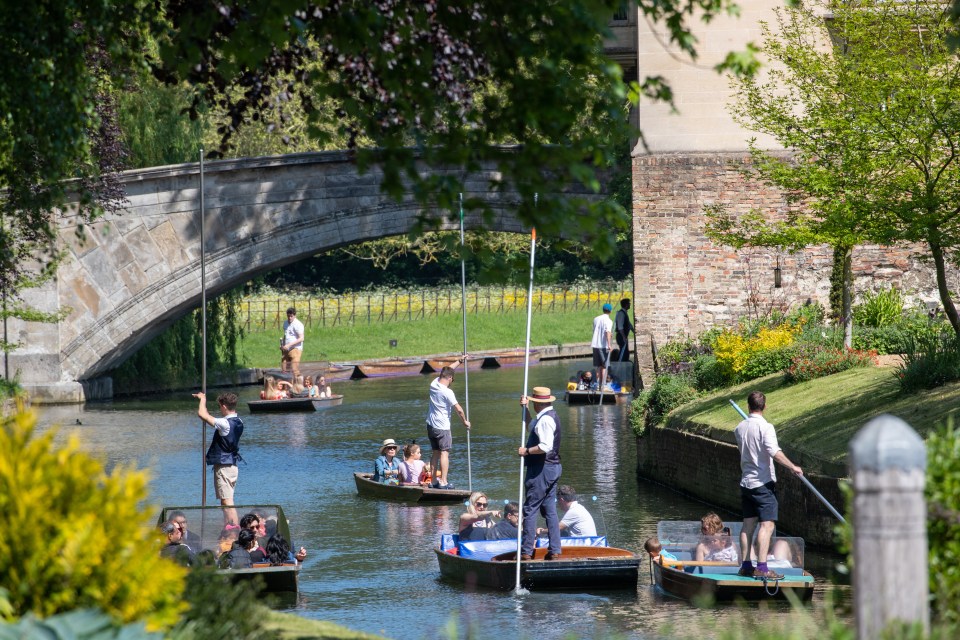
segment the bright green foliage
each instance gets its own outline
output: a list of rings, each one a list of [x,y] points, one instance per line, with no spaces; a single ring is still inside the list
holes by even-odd
[[[93,609],[82,609],[55,615],[43,621],[30,614],[14,623],[6,624],[0,622],[0,640],[19,640],[25,638],[42,638],[46,640],[162,640],[163,634],[148,632],[142,622],[122,625],[101,611]]]
[[[264,622],[269,610],[259,598],[258,591],[262,585],[257,581],[232,582],[222,574],[218,574],[215,567],[201,564],[192,568],[187,576],[184,600],[190,603],[190,607],[168,634],[169,640],[266,640],[271,637],[265,630]]]
[[[7,590],[13,616],[19,617],[31,612],[42,618],[81,608],[99,608],[120,622],[143,620],[153,629],[172,625],[182,607],[183,568],[158,556],[159,540],[156,530],[145,525],[151,516],[143,505],[147,495],[147,475],[143,472],[118,468],[108,475],[101,462],[80,451],[79,444],[73,437],[63,446],[54,446],[53,431],[35,437],[35,416],[28,411],[3,418],[0,433],[0,527],[9,534],[0,537],[0,582]]]
[[[696,398],[698,394],[691,377],[686,374],[660,374],[655,380],[651,388],[642,392],[633,405],[633,410],[642,407],[646,412],[647,424],[657,424],[663,421],[664,417],[675,408]]]
[[[788,366],[784,367],[785,380],[790,383],[802,382],[855,368],[874,366],[877,353],[833,348],[807,344],[797,348],[790,359]]]
[[[891,287],[874,292],[865,292],[861,303],[854,308],[854,319],[858,325],[873,327],[886,327],[896,324],[903,316],[905,303],[902,293],[897,289]]]
[[[927,334],[916,338],[908,338],[903,358],[903,362],[898,368],[896,374],[903,392],[910,393],[925,389],[932,389],[960,379],[960,338],[953,334]]]
[[[945,425],[931,432],[927,437],[927,474],[926,495],[928,502],[928,525],[930,585],[937,617],[955,624],[960,622],[960,434],[950,418]]]

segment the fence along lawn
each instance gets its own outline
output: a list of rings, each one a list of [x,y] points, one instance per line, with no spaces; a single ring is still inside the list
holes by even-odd
[[[251,301],[251,307],[260,312],[266,302],[268,322],[254,321],[258,313],[241,317],[247,327],[240,354],[248,366],[275,367],[279,364],[278,342],[286,308],[293,305],[306,328],[304,361],[338,361],[390,357],[411,357],[461,351],[463,346],[462,324],[459,289],[451,289],[449,300],[445,289],[421,295],[396,294],[396,302],[388,294],[356,295],[356,313],[345,313],[343,303],[347,296],[341,296],[341,315],[334,325],[334,315],[326,316],[326,325],[313,301],[292,298]],[[618,308],[621,297],[632,297],[630,291],[618,284],[608,290],[577,291],[572,288],[539,288],[534,290],[531,335],[531,345],[551,345],[589,342],[592,336],[592,321],[606,301]],[[496,287],[469,291],[467,316],[468,348],[473,351],[515,348],[524,346],[526,330],[526,290]],[[395,305],[404,312],[396,315],[382,311]],[[327,297],[322,308],[330,309]],[[397,347],[390,347],[391,340],[396,340]],[[487,312],[487,293],[491,294]]]

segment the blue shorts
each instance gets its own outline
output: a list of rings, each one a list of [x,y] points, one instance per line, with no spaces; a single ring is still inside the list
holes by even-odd
[[[741,498],[743,519],[758,518],[761,522],[774,521],[778,520],[778,503],[775,492],[776,482],[770,482],[759,487],[748,489],[741,486]]]

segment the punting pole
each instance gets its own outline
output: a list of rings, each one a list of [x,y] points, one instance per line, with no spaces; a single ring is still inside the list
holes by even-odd
[[[797,475],[800,479],[807,487],[823,504],[830,512],[835,517],[841,522],[846,524],[846,520],[844,518],[815,487],[804,475]],[[729,399],[730,403],[744,419],[748,419],[748,416],[733,399]]]
[[[465,393],[465,412],[468,423],[470,421],[468,364],[467,359],[468,350],[467,335],[467,309],[465,263],[465,245],[463,199],[462,191],[459,195],[460,229],[461,253],[462,310],[463,338],[463,357]],[[472,494],[472,473],[470,429],[468,427],[467,432],[468,476],[468,489]]]
[[[201,378],[201,390],[205,395],[207,388],[207,334],[206,311],[206,281],[205,258],[205,211],[204,188],[204,171],[203,148],[201,147],[199,153],[200,185],[200,240],[201,270],[201,314],[202,322],[201,327],[202,331]],[[205,452],[206,446],[205,442],[206,426],[201,419],[201,449],[202,491],[201,506],[206,507],[206,467]]]
[[[527,305],[527,314],[523,385],[523,396],[527,395],[528,384],[532,305],[532,295],[535,259],[536,234],[535,227],[531,233],[530,272]],[[519,509],[516,561],[516,574],[515,591],[520,593],[521,587],[520,582],[521,560],[521,546],[523,523],[524,486],[524,458],[520,456]],[[521,407],[521,448],[526,443],[526,407]],[[538,200],[537,194],[535,194],[535,205]]]

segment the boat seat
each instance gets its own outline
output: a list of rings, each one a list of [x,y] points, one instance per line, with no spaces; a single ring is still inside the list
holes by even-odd
[[[510,539],[506,540],[487,540],[467,541],[461,542],[456,546],[461,557],[483,560],[489,560],[498,555],[511,552],[516,552],[517,547],[517,543],[515,539]]]
[[[440,550],[445,551],[456,548],[458,544],[459,540],[458,534],[442,534],[440,541]]]
[[[561,546],[585,546],[604,547],[608,546],[607,541],[605,536],[569,536],[561,538]],[[537,538],[535,546],[539,548],[545,548],[549,546],[549,539],[545,537]]]

